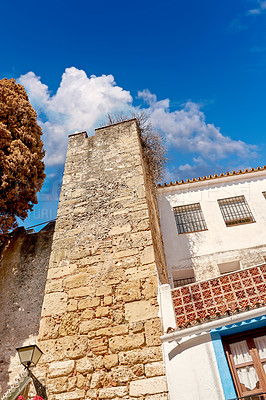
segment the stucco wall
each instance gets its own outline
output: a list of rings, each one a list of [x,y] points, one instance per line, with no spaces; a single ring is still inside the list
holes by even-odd
[[[49,226],[38,233],[29,234],[22,228],[17,229],[6,241],[3,246],[0,253],[0,308],[1,312],[0,321],[0,393],[3,394],[8,387],[8,383],[13,383],[15,378],[23,369],[19,364],[16,348],[28,344],[36,343],[40,321],[41,310],[48,267],[53,233],[54,224],[52,222]]]
[[[205,399],[220,400],[224,400],[224,395],[213,347],[210,334],[187,337],[178,342],[173,340],[163,344],[163,349],[166,366],[166,372],[169,391],[170,399],[187,400],[200,400]]]
[[[241,175],[219,178],[207,181],[191,183],[176,186],[157,189],[160,217],[168,271],[170,277],[179,269],[189,268],[193,267],[197,280],[203,280],[218,275],[219,271],[217,264],[235,260],[241,261],[242,267],[250,266],[264,262],[263,256],[266,256],[266,201],[262,193],[266,188],[266,180],[265,171]],[[226,227],[216,200],[240,195],[244,195],[252,212],[256,222],[242,225]],[[208,230],[201,232],[178,234],[172,207],[200,202]]]

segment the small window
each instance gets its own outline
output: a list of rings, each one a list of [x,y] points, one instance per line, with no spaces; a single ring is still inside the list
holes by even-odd
[[[265,398],[266,386],[266,341],[265,328],[257,331],[252,331],[229,337],[224,338],[224,346],[227,359],[238,396],[248,396],[247,399],[259,399]],[[259,396],[262,392],[265,396]]]
[[[255,222],[255,220],[247,203],[244,196],[236,196],[238,197],[233,197],[225,199],[217,200],[223,217],[225,222],[226,226],[229,226]]]
[[[175,207],[174,212],[177,228],[179,234],[207,230],[207,228],[201,208],[200,203]]]
[[[233,272],[238,270],[242,267],[241,266],[239,261],[232,261],[230,262],[226,262],[218,264],[219,270],[220,270],[220,274],[225,274]]]
[[[185,269],[177,271],[174,271],[173,276],[174,288],[184,286],[188,284],[193,283],[195,282],[194,271],[192,268],[188,268],[190,269]]]
[[[266,191],[265,191],[261,193],[263,194],[263,195],[266,200]]]

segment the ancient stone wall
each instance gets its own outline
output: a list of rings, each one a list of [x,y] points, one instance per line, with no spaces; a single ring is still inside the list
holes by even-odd
[[[24,345],[36,343],[40,324],[41,312],[50,254],[53,234],[54,223],[51,224],[38,233],[28,234],[24,228],[18,228],[6,241],[0,251],[0,308],[1,312],[0,321],[0,394],[3,394],[7,389],[9,383],[13,383],[19,372],[23,370],[19,362],[16,352],[16,348]]]
[[[147,184],[144,177],[140,143],[136,120],[131,120],[96,130],[95,136],[87,138],[85,133],[70,136],[62,188],[45,293],[39,337],[39,345],[44,352],[36,371],[40,379],[45,379],[50,400],[107,399],[130,399],[163,400],[168,398],[160,340],[161,324],[158,314],[157,292],[158,283],[147,198]],[[164,277],[163,260],[161,256],[160,275]]]

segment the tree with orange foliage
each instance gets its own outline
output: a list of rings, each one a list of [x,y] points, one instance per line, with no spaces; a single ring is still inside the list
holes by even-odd
[[[27,95],[23,86],[16,83],[14,79],[4,79],[0,80],[0,243],[9,231],[17,226],[16,216],[24,220],[37,202],[37,193],[41,188],[45,177],[44,170],[44,163],[42,160],[44,156],[43,143],[41,139],[42,132],[37,123],[37,115],[30,103]]]

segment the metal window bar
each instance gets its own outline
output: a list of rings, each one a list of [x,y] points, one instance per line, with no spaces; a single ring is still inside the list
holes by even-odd
[[[174,212],[177,228],[179,234],[200,231],[207,230],[207,226],[199,203],[188,205],[182,206],[178,206],[174,208]]]
[[[250,395],[242,397],[239,397],[231,399],[229,400],[266,400],[266,392],[262,392],[264,393]]]
[[[218,200],[218,203],[223,217],[225,222],[226,226],[236,225],[241,224],[255,222],[255,220],[249,207],[244,196],[239,196],[230,198]]]
[[[178,287],[184,286],[188,284],[196,282],[195,281],[195,277],[191,277],[191,278],[178,279],[174,279],[174,286],[175,288]]]

